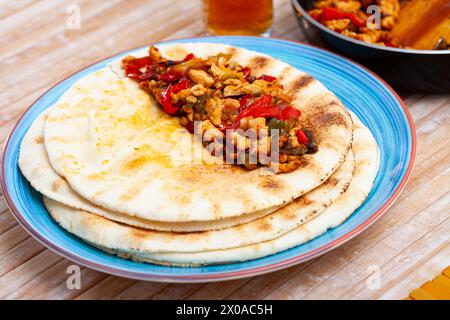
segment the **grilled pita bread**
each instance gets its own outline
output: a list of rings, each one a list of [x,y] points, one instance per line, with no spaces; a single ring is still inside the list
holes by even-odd
[[[201,248],[218,249],[218,248],[238,246],[252,242],[260,242],[289,231],[319,213],[330,204],[345,190],[351,180],[354,164],[353,155],[350,151],[345,162],[326,182],[307,195],[295,200],[292,204],[267,216],[250,223],[240,222],[237,228],[228,228],[220,232],[207,232],[195,233],[190,229],[190,234],[176,234],[152,232],[148,232],[146,238],[152,239],[144,245],[144,250],[157,251],[164,247],[166,251],[182,250],[195,251]],[[48,112],[44,112],[33,123],[22,142],[19,163],[22,172],[36,190],[53,200],[70,207],[96,214],[110,220],[141,228],[157,230],[183,230],[201,227],[211,230],[224,228],[225,223],[220,220],[210,222],[206,221],[188,224],[184,223],[149,221],[110,211],[94,205],[82,198],[72,190],[65,180],[58,175],[49,164],[43,142],[43,125]],[[126,242],[134,237],[138,231],[132,230],[131,234],[115,233],[108,232],[114,243]],[[103,227],[99,226],[98,233],[102,232]],[[232,219],[237,223],[237,217]]]
[[[301,110],[305,126],[312,130],[318,141],[319,151],[315,154],[303,156],[304,164],[292,173],[270,175],[264,168],[248,171],[234,165],[225,164],[218,158],[210,155],[193,136],[178,124],[178,119],[163,114],[155,102],[132,81],[126,78],[112,65],[80,80],[54,106],[45,124],[44,135],[49,161],[57,173],[66,179],[71,188],[82,197],[95,205],[130,216],[152,221],[175,222],[209,221],[225,219],[258,213],[269,213],[322,184],[343,162],[351,146],[352,136],[352,124],[351,117],[337,98],[321,84],[310,76],[276,59],[240,48],[212,44],[176,45],[159,46],[162,53],[172,59],[179,59],[189,52],[193,52],[196,56],[205,57],[221,52],[229,52],[240,64],[250,66],[256,75],[264,73],[279,77],[280,81],[294,96],[293,106]],[[201,163],[191,161],[192,145],[202,152]]]
[[[192,252],[232,248],[265,241],[273,239],[294,229],[318,215],[344,192],[351,180],[354,166],[353,155],[350,151],[344,164],[323,184],[314,190],[271,214],[265,216],[248,223],[216,231],[202,232],[178,233],[145,230],[123,225],[82,210],[78,210],[49,199],[44,200],[54,219],[72,233],[76,234],[92,243],[98,243],[103,246],[124,251],[155,252]]]
[[[22,173],[34,188],[47,197],[70,207],[94,213],[108,219],[129,225],[146,229],[176,232],[188,232],[218,230],[249,222],[250,222],[271,212],[265,211],[234,217],[227,218],[219,220],[205,221],[179,222],[164,222],[147,220],[112,211],[95,205],[91,203],[73,191],[65,179],[56,173],[49,162],[44,143],[44,138],[43,134],[44,126],[50,110],[46,110],[37,117],[27,132],[21,144],[19,159],[19,166]]]
[[[328,230],[336,227],[343,223],[356,210],[361,206],[370,193],[379,168],[379,152],[377,144],[370,131],[356,118],[354,129],[354,140],[352,148],[355,160],[355,168],[353,177],[347,190],[330,206],[315,218],[301,225],[297,228],[275,239],[252,245],[229,249],[191,253],[169,253],[153,254],[137,252],[124,252],[107,248],[108,252],[117,254],[119,256],[137,261],[172,266],[193,266],[239,262],[256,259],[277,253],[294,247],[307,242],[323,234]]]
[[[114,247],[103,241],[105,236],[110,232],[115,232],[117,228],[129,228],[89,213],[75,210],[61,205],[51,200],[46,199],[45,204],[56,221],[69,231],[95,246],[110,253],[114,253],[121,257],[128,258],[138,261],[150,262],[165,265],[190,266],[237,262],[255,259],[283,251],[306,242],[341,224],[364,202],[370,191],[378,170],[379,162],[378,147],[371,133],[360,121],[355,119],[354,132],[354,140],[352,149],[355,160],[355,168],[353,177],[347,190],[329,207],[316,217],[293,230],[271,240],[245,246],[222,250],[203,251],[188,253],[182,252],[152,253],[140,251]],[[95,229],[88,226],[104,223],[107,228],[99,235]]]

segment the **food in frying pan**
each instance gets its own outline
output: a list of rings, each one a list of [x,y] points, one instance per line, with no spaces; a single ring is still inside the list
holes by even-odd
[[[313,9],[308,12],[311,17],[332,30],[346,36],[369,43],[391,47],[402,48],[409,48],[425,50],[448,50],[450,41],[450,0],[412,0],[408,1],[390,0],[316,0]]]

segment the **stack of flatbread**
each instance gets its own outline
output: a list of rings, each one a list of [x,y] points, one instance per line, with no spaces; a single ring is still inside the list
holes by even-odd
[[[269,74],[277,77],[294,98],[292,105],[302,111],[302,121],[313,131],[318,143],[318,153],[304,155],[302,165],[291,173],[270,174],[265,168],[249,170],[220,161],[209,153],[179,122],[177,118],[164,114],[154,100],[123,74],[118,61],[78,81],[50,108],[45,111],[35,120],[22,142],[19,163],[22,173],[34,188],[43,194],[46,207],[53,218],[65,229],[88,243],[112,254],[139,261],[168,265],[188,266],[229,263],[254,259],[277,253],[309,241],[345,221],[363,202],[371,190],[378,168],[378,147],[370,131],[329,91],[318,81],[305,73],[271,57],[243,49],[224,45],[195,43],[158,46],[163,56],[176,60],[192,53],[199,57],[206,57],[222,52],[231,54],[241,65],[250,67],[255,74]]]

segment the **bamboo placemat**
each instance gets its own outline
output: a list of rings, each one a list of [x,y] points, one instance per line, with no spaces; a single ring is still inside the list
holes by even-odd
[[[437,276],[432,280],[426,282],[416,289],[411,292],[406,300],[450,300],[450,265],[441,274]]]

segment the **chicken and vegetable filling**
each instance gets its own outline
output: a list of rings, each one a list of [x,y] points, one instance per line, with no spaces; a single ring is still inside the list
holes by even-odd
[[[156,99],[166,114],[180,117],[180,123],[192,133],[197,130],[202,136],[205,145],[212,154],[221,155],[232,161],[243,155],[242,165],[248,169],[253,169],[263,165],[272,166],[275,159],[271,153],[276,145],[277,172],[290,172],[301,166],[301,155],[317,152],[317,144],[312,132],[302,126],[300,110],[291,106],[292,98],[284,89],[276,77],[265,75],[256,78],[249,67],[244,67],[231,60],[231,55],[221,53],[203,60],[189,53],[182,61],[168,60],[162,56],[156,47],[150,47],[148,56],[142,58],[126,57],[121,64],[128,77],[138,82],[142,88]],[[260,160],[270,155],[271,161]],[[232,150],[226,150],[231,146]]]
[[[355,39],[370,43],[394,47],[399,47],[399,45],[393,43],[390,33],[396,22],[399,15],[400,7],[399,0],[362,0],[358,1],[354,0],[319,0],[314,2],[314,9],[309,11],[310,16],[332,30]],[[376,19],[367,23],[369,14],[367,9],[372,5],[376,5],[380,11],[380,23],[378,27],[376,24]]]

